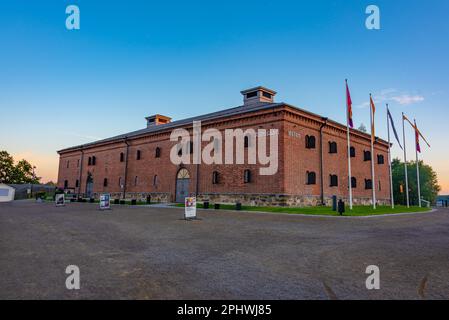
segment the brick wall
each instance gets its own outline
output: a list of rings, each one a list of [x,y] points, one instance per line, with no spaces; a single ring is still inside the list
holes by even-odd
[[[124,191],[120,186],[120,178],[124,183],[126,158],[128,151],[128,164],[126,184],[126,196],[137,198],[152,194],[161,201],[174,201],[176,190],[176,176],[179,169],[184,166],[191,174],[189,193],[195,193],[197,186],[201,199],[209,198],[221,202],[241,201],[245,204],[270,205],[314,205],[320,202],[320,183],[319,130],[321,118],[287,106],[271,109],[202,122],[202,129],[215,128],[223,133],[225,129],[279,129],[279,147],[278,172],[273,176],[259,176],[260,165],[230,165],[224,164],[204,165],[173,165],[169,159],[171,147],[177,143],[169,141],[171,130],[162,130],[151,135],[113,142],[101,143],[90,146],[83,151],[77,149],[60,152],[58,187],[64,187],[64,181],[68,180],[68,187],[78,193],[85,193],[88,173],[93,177],[94,193],[109,192],[115,196],[121,195]],[[327,202],[333,194],[345,198],[348,194],[347,181],[347,158],[346,133],[339,124],[330,123],[323,129],[324,185],[324,194]],[[354,134],[352,140],[356,150],[356,157],[352,159],[353,176],[357,178],[357,188],[353,189],[356,200],[365,203],[371,199],[371,190],[365,190],[364,179],[371,177],[370,162],[363,162],[363,149],[370,149],[369,136],[361,134]],[[381,181],[381,190],[377,191],[378,199],[384,201],[389,199],[389,186],[386,142],[381,142],[375,146],[375,153],[384,153],[385,165],[376,165],[376,181]],[[305,149],[305,135],[312,135],[316,137],[316,149]],[[306,185],[306,171],[316,172],[316,185]],[[328,154],[328,141],[336,141],[338,148],[337,154]],[[336,174],[338,178],[338,187],[329,187],[329,174]],[[244,183],[243,176],[244,169],[251,169],[252,183]],[[212,184],[212,174],[215,170],[220,174],[218,184]],[[96,164],[88,166],[88,158],[96,156]],[[155,158],[156,148],[160,148],[161,152],[160,158]],[[124,153],[124,161],[120,162],[120,153]],[[136,159],[138,149],[140,153],[140,160]],[[103,186],[105,177],[108,181],[107,186]],[[224,143],[222,147],[223,157],[225,148]],[[201,142],[203,147],[209,142]],[[191,124],[185,129],[191,130]],[[80,181],[76,189],[76,180]],[[378,160],[375,154],[373,160]],[[199,177],[197,185],[197,172]]]

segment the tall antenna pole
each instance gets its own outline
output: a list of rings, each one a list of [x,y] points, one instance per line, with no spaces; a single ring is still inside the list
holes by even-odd
[[[409,198],[408,178],[407,167],[406,148],[406,146],[405,129],[404,120],[404,113],[402,113],[402,119],[403,137],[403,142],[404,148],[403,146],[404,154],[404,167],[405,173],[404,171],[405,176],[406,190],[406,204],[408,209],[410,207]]]
[[[374,118],[373,111],[373,107],[370,105],[370,110],[371,130],[371,165],[372,185],[372,199],[373,209],[376,209],[376,191],[375,189],[377,185],[375,182],[374,160],[374,129],[373,116]],[[370,95],[370,104],[372,103],[371,93]]]
[[[353,208],[352,186],[351,162],[350,147],[350,139],[349,118],[350,114],[349,116],[348,96],[346,94],[346,102],[347,126],[347,146],[348,166],[348,179],[349,199],[349,207],[351,211]],[[346,88],[348,88],[347,85],[347,79],[345,80],[346,84]]]
[[[388,142],[388,161],[389,165],[390,185],[390,190],[391,206],[393,210],[394,208],[394,200],[393,183],[392,172],[391,153],[390,133],[389,111],[388,104],[386,104],[387,112],[387,122]]]
[[[416,161],[417,180],[418,199],[419,208],[420,206],[421,208],[421,199],[420,180],[419,162],[418,153],[418,149],[419,137],[416,131],[415,132],[416,139],[415,143]],[[416,130],[417,128],[416,123],[416,119],[414,119],[415,129]]]

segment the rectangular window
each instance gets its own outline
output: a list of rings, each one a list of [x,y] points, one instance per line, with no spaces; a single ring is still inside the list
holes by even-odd
[[[382,155],[377,155],[378,164],[384,164],[384,156]]]
[[[368,190],[372,189],[372,180],[370,179],[365,179],[365,189]]]
[[[245,170],[244,173],[244,183],[250,183],[251,181],[251,171],[249,170]]]
[[[355,148],[354,147],[350,147],[350,157],[352,158],[356,156]]]
[[[329,153],[333,154],[336,153],[337,153],[337,143],[335,142],[329,142]]]
[[[257,91],[255,91],[253,92],[247,93],[246,96],[247,100],[249,98],[257,97]]]
[[[338,186],[338,176],[336,175],[330,175],[330,185],[331,187],[335,187]]]
[[[371,161],[371,152],[369,151],[364,151],[364,161]]]
[[[262,92],[263,96],[269,99],[273,98],[272,97],[272,95],[266,92]]]

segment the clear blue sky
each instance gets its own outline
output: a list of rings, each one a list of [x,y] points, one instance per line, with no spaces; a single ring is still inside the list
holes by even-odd
[[[369,111],[365,104],[369,93],[373,93],[378,104],[377,133],[386,138],[384,103],[389,102],[399,127],[401,110],[416,120],[432,145],[430,150],[423,146],[422,158],[437,168],[441,182],[449,194],[449,182],[447,128],[449,117],[449,1],[219,1],[82,1],[4,1],[0,6],[0,76],[1,140],[0,147],[19,157],[25,155],[36,159],[39,174],[52,179],[56,176],[57,149],[139,129],[145,126],[144,117],[158,112],[179,119],[242,104],[239,90],[262,84],[278,91],[277,99],[344,122],[344,79],[348,77],[354,105],[354,119],[356,125],[369,123]],[[70,31],[65,28],[65,7],[70,4],[78,5],[81,12],[81,30]],[[365,9],[370,3],[379,6],[381,14],[381,30],[366,30],[365,25]],[[413,142],[410,138],[409,159],[414,157]]]

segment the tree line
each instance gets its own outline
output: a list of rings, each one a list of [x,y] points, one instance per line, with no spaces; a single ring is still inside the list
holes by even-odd
[[[420,160],[419,163],[419,171],[421,195],[422,199],[435,203],[436,199],[441,188],[438,184],[437,175],[433,168]],[[401,162],[398,158],[392,160],[392,167],[393,187],[395,203],[405,205],[406,203],[406,191],[404,162]],[[407,169],[409,192],[410,205],[418,205],[417,176],[416,165],[416,161],[407,161]]]
[[[12,156],[6,151],[0,151],[0,183],[11,184],[20,184],[29,183],[36,184],[40,183],[41,178],[36,176],[34,172],[34,167],[31,163],[24,159],[20,160],[16,164]]]

